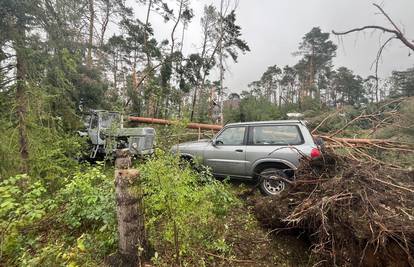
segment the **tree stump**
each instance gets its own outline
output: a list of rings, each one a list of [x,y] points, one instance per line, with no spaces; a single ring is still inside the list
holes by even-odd
[[[128,149],[121,149],[116,151],[115,170],[115,190],[116,198],[119,240],[119,256],[115,264],[114,262],[110,265],[123,266],[143,266],[143,260],[147,258],[147,242],[145,234],[144,221],[143,192],[140,186],[139,172],[135,169],[130,169],[131,163],[131,157]]]

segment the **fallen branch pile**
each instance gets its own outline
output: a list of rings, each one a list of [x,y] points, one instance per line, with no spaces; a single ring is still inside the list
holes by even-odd
[[[335,112],[329,114],[323,118],[319,117],[319,120],[313,121],[313,126],[312,134],[316,137],[322,138],[325,142],[326,147],[333,148],[342,155],[346,155],[356,161],[361,161],[385,165],[389,167],[400,169],[410,164],[405,156],[410,155],[414,155],[414,146],[413,139],[409,137],[414,125],[410,113],[410,108],[414,103],[414,98],[399,98],[397,99],[392,99],[375,108],[363,109],[359,115],[353,114],[354,110],[349,110],[339,109]],[[384,131],[389,133],[384,136],[390,136],[393,138],[381,139],[372,137],[379,134]],[[336,136],[340,134],[347,137],[340,138]],[[361,136],[366,138],[354,138],[357,136]],[[348,132],[348,128],[354,129]]]
[[[395,141],[383,139],[360,138],[338,138],[329,136],[319,135],[315,135],[315,137],[319,137],[328,142],[334,144],[338,144],[339,146],[358,147],[364,147],[371,146],[380,148],[385,149],[391,149],[405,151],[414,152],[414,144]]]
[[[389,152],[393,152],[394,154],[403,153],[407,154],[408,153],[414,155],[414,144],[382,139],[341,138],[332,137],[328,136],[314,136],[322,138],[326,142],[325,145],[326,147],[334,149],[341,150],[343,155],[347,156],[355,161],[361,161],[366,163],[381,164],[388,167],[396,169],[404,169],[404,168],[392,160],[387,160],[387,162],[374,154],[386,155],[383,153]]]
[[[322,260],[318,263],[327,265],[370,266],[414,266],[414,172],[392,169],[381,164],[365,163],[348,156],[339,156],[331,151],[326,153],[324,157],[316,162],[304,161],[297,173],[295,181],[290,189],[277,198],[262,198],[253,200],[257,218],[266,226],[273,229],[299,229],[308,233],[311,239],[314,254]]]

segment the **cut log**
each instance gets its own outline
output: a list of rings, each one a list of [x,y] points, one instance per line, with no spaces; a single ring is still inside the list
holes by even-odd
[[[145,234],[144,221],[143,193],[140,184],[138,170],[129,168],[131,165],[131,160],[128,150],[125,149],[117,151],[115,165],[115,180],[116,206],[118,223],[119,243],[119,255],[118,264],[125,266],[142,266],[144,261],[147,257],[147,242]]]

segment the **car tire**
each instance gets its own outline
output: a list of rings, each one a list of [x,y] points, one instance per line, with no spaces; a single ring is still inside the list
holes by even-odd
[[[262,194],[268,196],[276,196],[281,194],[286,189],[288,185],[286,181],[283,179],[288,179],[288,177],[283,171],[283,170],[275,168],[265,168],[260,172],[259,177],[259,188]]]
[[[198,165],[192,157],[185,156],[181,156],[180,159],[180,166],[183,167],[189,166],[189,167],[198,172],[199,172],[199,167]]]
[[[191,157],[185,156],[180,156],[179,159],[179,163],[181,167],[185,167],[187,165],[191,166],[191,168],[194,163]]]

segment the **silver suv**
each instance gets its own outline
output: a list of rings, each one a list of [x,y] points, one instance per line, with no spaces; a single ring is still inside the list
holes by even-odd
[[[284,120],[282,121],[272,121],[237,123],[228,124],[223,127],[212,140],[202,140],[194,142],[188,142],[177,145],[172,148],[172,153],[178,153],[181,158],[192,161],[196,161],[206,166],[210,167],[213,174],[218,177],[224,177],[248,179],[258,179],[260,190],[266,195],[276,195],[283,191],[294,175],[294,171],[298,168],[300,158],[304,156],[315,158],[320,156],[320,152],[304,122],[297,120]]]

